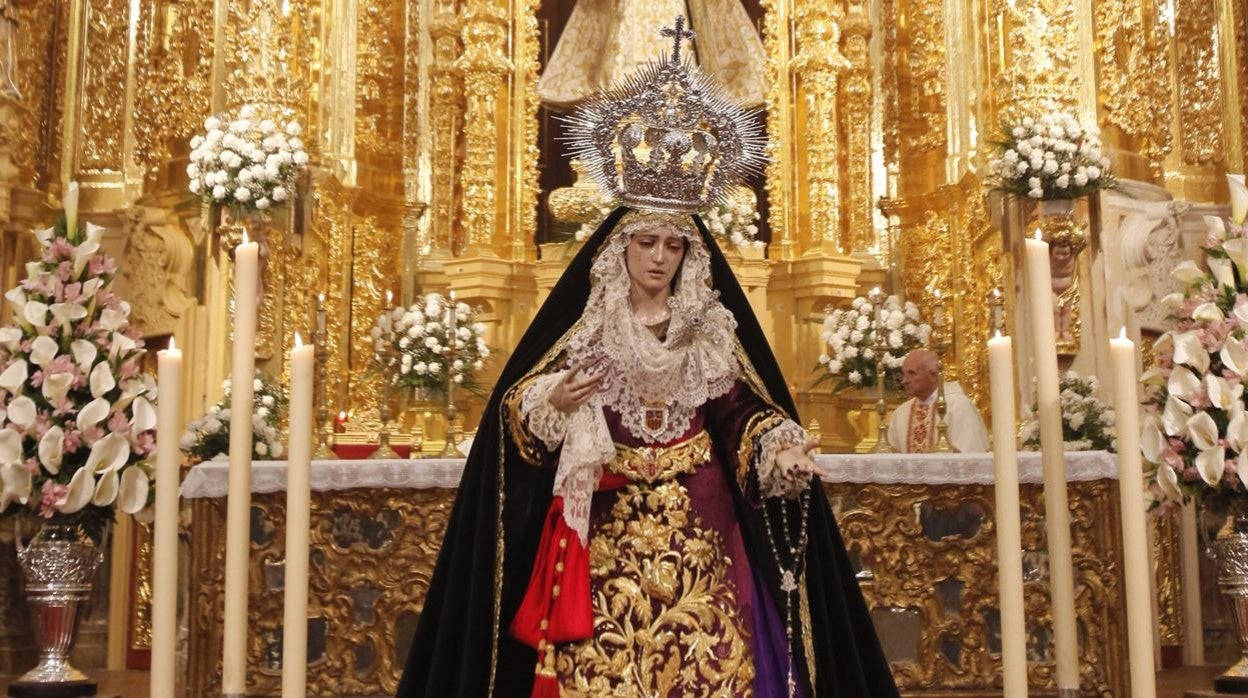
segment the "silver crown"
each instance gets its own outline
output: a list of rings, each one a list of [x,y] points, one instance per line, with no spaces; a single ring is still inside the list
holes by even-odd
[[[681,213],[701,212],[725,200],[731,188],[751,174],[761,171],[766,162],[766,137],[759,119],[724,94],[715,81],[696,66],[681,60],[681,41],[694,38],[694,33],[684,28],[684,16],[676,16],[674,28],[662,28],[661,35],[673,38],[672,56],[662,55],[624,80],[622,84],[588,98],[568,119],[572,156],[585,163],[590,174],[608,195],[633,208]]]

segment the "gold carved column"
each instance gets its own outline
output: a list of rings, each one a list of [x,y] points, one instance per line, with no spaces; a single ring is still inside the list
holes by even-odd
[[[790,65],[796,86],[795,112],[804,147],[798,148],[794,171],[799,204],[798,229],[803,231],[802,241],[803,253],[846,253],[841,222],[840,169],[840,139],[837,116],[839,75],[851,66],[839,49],[841,9],[833,5],[815,0],[807,0],[798,5],[795,15],[795,28],[797,52]]]
[[[866,2],[855,1],[850,3],[843,26],[844,54],[849,66],[841,88],[843,121],[846,140],[846,180],[843,187],[848,205],[846,226],[840,247],[843,252],[863,254],[876,244],[873,222],[872,132],[873,112],[872,69],[869,42],[871,35],[871,26]]]

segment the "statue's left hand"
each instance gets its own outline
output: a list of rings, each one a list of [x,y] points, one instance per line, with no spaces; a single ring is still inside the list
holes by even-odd
[[[784,450],[777,454],[776,463],[785,477],[795,480],[807,481],[819,472],[816,464],[810,454],[819,445],[816,440],[808,439],[804,445],[794,446]]]

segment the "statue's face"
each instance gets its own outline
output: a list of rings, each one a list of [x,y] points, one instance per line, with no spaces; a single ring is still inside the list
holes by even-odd
[[[680,267],[685,251],[686,242],[675,228],[669,225],[665,225],[637,233],[631,239],[626,249],[626,264],[633,288],[651,296],[662,295],[669,291],[672,281]]]
[[[1067,244],[1055,244],[1050,248],[1051,266],[1054,271],[1059,271],[1066,272],[1072,268],[1074,257],[1074,250],[1072,246]]]

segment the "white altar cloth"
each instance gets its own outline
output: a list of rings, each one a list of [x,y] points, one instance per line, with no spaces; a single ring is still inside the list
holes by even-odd
[[[953,454],[826,454],[817,456],[816,461],[823,471],[822,480],[831,483],[955,485],[986,485],[994,482],[994,468],[991,454]],[[311,471],[311,485],[314,492],[362,488],[457,488],[465,459],[420,459],[416,460],[347,460],[313,461]],[[182,486],[182,496],[188,498],[213,498],[227,496],[228,461],[209,461],[192,467]],[[1102,451],[1067,453],[1066,460],[1068,482],[1117,478],[1117,463],[1115,455]],[[255,461],[252,468],[252,493],[284,492],[286,484],[286,461]],[[1039,485],[1042,481],[1041,455],[1037,452],[1019,453],[1020,482]]]

